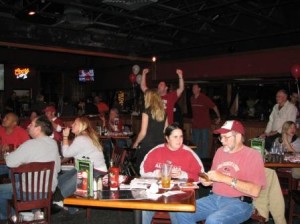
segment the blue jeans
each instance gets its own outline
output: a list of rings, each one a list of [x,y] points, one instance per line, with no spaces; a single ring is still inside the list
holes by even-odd
[[[0,175],[9,174],[9,167],[8,169],[7,165],[0,165]]]
[[[152,219],[155,214],[156,211],[142,211],[142,224],[150,224],[152,223]],[[171,212],[169,212],[170,217],[171,221],[172,224],[180,224],[177,222],[176,213],[172,212]]]
[[[7,183],[9,184],[0,184],[0,220],[4,220],[7,219],[7,201],[11,199],[12,199],[13,192],[13,188],[11,183]],[[20,195],[19,189],[19,185],[18,183],[16,184],[17,190],[17,196],[19,199]],[[47,197],[47,193],[45,194],[40,194],[40,197]],[[29,194],[27,200],[32,200],[31,198],[31,194]],[[36,200],[37,196],[36,192],[34,195],[34,200]]]
[[[253,212],[253,205],[246,202],[242,202],[237,198],[232,198],[221,196],[215,194],[211,194],[196,201],[196,213],[176,212],[176,216],[178,223],[183,224],[189,224],[198,222],[204,220],[206,224],[238,224],[243,222],[249,219]]]
[[[65,198],[70,196],[73,195],[76,190],[77,178],[77,170],[74,168],[70,170],[64,172],[58,176],[58,184],[57,186],[60,190],[63,197]]]
[[[13,199],[12,198],[13,191],[12,184],[10,183],[6,184],[0,184],[0,220],[8,219],[7,218],[7,200]]]
[[[209,143],[209,129],[192,129],[192,141],[197,147],[197,148],[196,152],[200,159],[201,158],[208,158],[209,156],[209,149],[208,151]]]

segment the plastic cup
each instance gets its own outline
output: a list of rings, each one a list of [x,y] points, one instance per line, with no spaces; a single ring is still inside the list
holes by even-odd
[[[161,180],[162,188],[170,188],[171,182],[171,177],[172,165],[170,164],[162,164],[161,169]]]

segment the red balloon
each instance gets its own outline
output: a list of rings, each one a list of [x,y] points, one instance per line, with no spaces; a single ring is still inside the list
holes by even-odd
[[[136,76],[134,74],[130,74],[129,77],[130,82],[133,84],[136,82]]]
[[[291,72],[292,74],[296,79],[300,77],[300,65],[298,64],[296,64],[291,67]]]

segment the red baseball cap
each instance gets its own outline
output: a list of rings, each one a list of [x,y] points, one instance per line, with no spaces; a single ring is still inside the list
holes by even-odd
[[[243,135],[245,134],[244,126],[238,121],[234,120],[228,120],[230,121],[226,121],[221,128],[214,130],[214,134],[225,134],[231,131],[234,131],[239,133]]]
[[[48,106],[43,110],[46,114],[46,112],[54,112],[55,114],[56,110],[54,106]]]

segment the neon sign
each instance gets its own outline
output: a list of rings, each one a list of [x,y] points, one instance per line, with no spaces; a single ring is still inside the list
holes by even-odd
[[[26,79],[28,74],[29,74],[30,70],[29,68],[16,68],[14,71],[14,73],[17,79]]]

